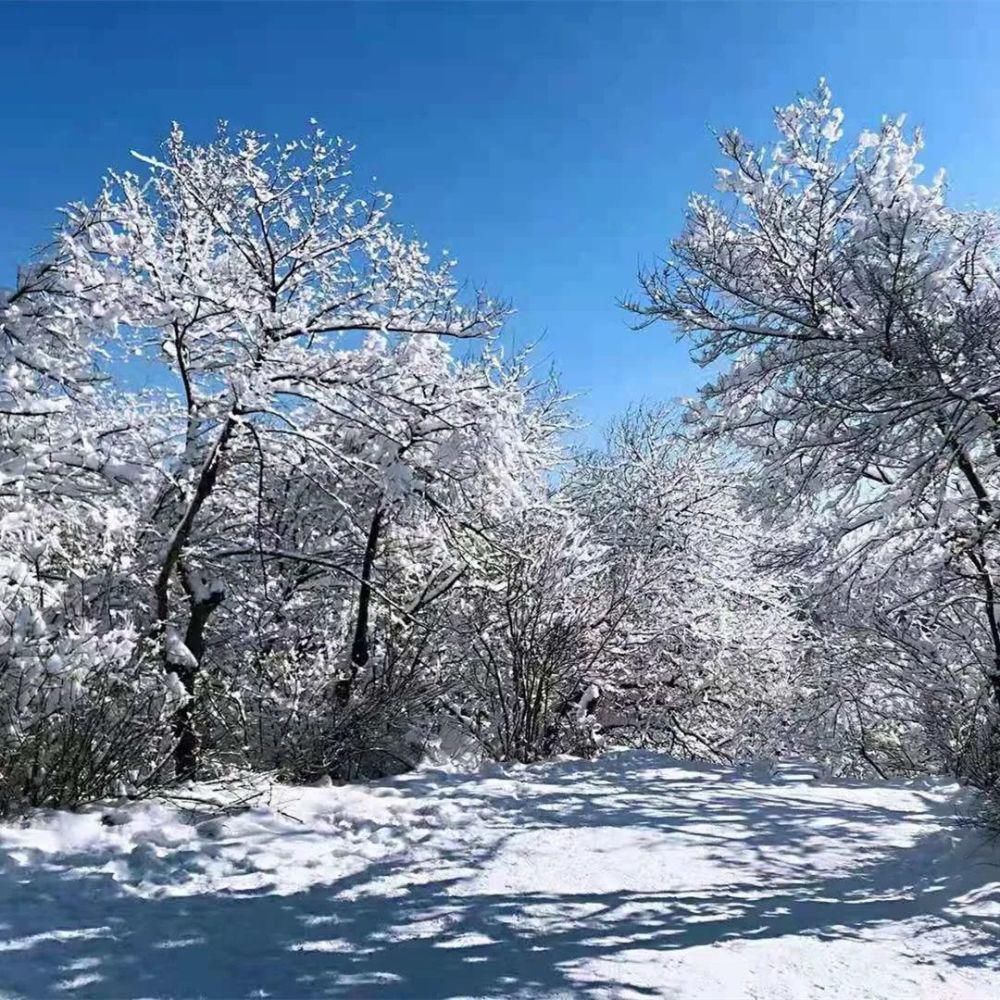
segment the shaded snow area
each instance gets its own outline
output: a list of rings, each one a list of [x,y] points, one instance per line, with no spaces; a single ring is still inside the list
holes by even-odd
[[[533,768],[487,768],[469,775],[429,770],[362,787],[248,789],[226,816],[200,801],[149,802],[112,810],[37,815],[29,825],[0,827],[0,996],[227,997],[261,996],[732,998],[1000,998],[1000,852],[952,825],[958,791],[945,785],[870,786],[815,783],[803,772],[760,783],[722,768],[682,764],[652,753],[618,752],[596,762],[562,761]],[[197,800],[223,797],[220,788],[203,784],[184,793]]]

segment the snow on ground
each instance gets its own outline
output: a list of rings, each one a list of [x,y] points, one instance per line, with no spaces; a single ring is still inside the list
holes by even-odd
[[[563,761],[533,768],[491,766],[470,775],[427,770],[365,787],[264,788],[226,817],[202,802],[142,803],[119,809],[40,815],[24,826],[0,826],[0,996],[227,997],[275,996],[719,998],[875,998],[945,1000],[1000,997],[1000,852],[950,825],[958,794],[949,785],[873,786],[810,783],[803,774],[759,783],[722,768],[678,763],[654,753],[622,751],[595,762]],[[219,798],[220,789],[198,785],[191,799]]]

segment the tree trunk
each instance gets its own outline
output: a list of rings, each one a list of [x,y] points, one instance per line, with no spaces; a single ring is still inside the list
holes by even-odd
[[[342,705],[348,703],[358,671],[367,664],[370,656],[369,629],[369,616],[372,594],[371,582],[378,545],[383,512],[381,507],[376,507],[370,525],[363,557],[359,598],[351,650],[349,677],[341,679],[335,686],[336,699]]]
[[[204,628],[211,613],[223,598],[223,594],[212,589],[205,593],[193,589],[181,572],[182,582],[188,595],[191,609],[185,644],[191,649],[198,666],[192,667],[172,665],[164,647],[164,667],[169,672],[176,672],[188,695],[186,702],[177,712],[174,721],[174,730],[177,741],[175,748],[175,774],[179,779],[188,780],[194,777],[198,762],[198,737],[194,727],[193,713],[196,678],[204,649]],[[154,586],[157,625],[155,634],[163,641],[170,619],[170,585],[201,508],[214,489],[219,472],[222,457],[237,426],[235,416],[231,413],[224,424],[216,441],[203,461],[194,492],[173,532]]]
[[[197,772],[200,752],[200,740],[194,722],[193,714],[195,690],[195,670],[187,670],[177,673],[189,698],[175,713],[173,723],[175,739],[174,756],[175,777],[181,781],[194,781]]]
[[[992,646],[992,667],[988,678],[995,709],[1000,711],[1000,624],[997,613],[997,593],[982,536],[966,553],[978,574],[983,587],[984,597],[984,608]],[[969,455],[953,431],[946,431],[946,442],[951,445],[957,465],[974,494],[978,510],[983,520],[989,522],[994,517],[994,504]]]
[[[189,698],[178,710],[174,719],[175,748],[174,752],[175,776],[181,781],[194,780],[198,769],[201,745],[195,717],[196,684],[205,650],[205,633],[208,620],[224,598],[224,592],[218,587],[194,591],[185,583],[190,597],[190,618],[183,641],[198,665],[177,670],[178,676]],[[196,598],[195,593],[202,595]]]

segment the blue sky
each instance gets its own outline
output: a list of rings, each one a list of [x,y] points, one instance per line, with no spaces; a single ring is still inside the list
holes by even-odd
[[[560,371],[566,388],[583,393],[578,409],[598,426],[635,399],[666,399],[696,389],[701,375],[664,326],[634,333],[615,301],[635,290],[637,268],[653,262],[680,227],[687,194],[710,188],[717,158],[708,128],[737,125],[748,135],[769,138],[770,109],[827,76],[847,116],[848,133],[902,110],[927,130],[926,164],[947,167],[955,200],[991,207],[1000,202],[998,84],[1000,60],[1000,4],[572,4],[265,4],[5,4],[0,10],[0,58],[8,94],[0,112],[0,283],[8,283],[17,263],[45,238],[59,204],[94,195],[105,167],[126,165],[130,149],[154,151],[174,118],[194,137],[210,138],[216,119],[291,136],[312,116],[358,145],[356,172],[396,195],[396,217],[436,248],[448,247],[459,259],[461,276],[513,301],[518,310],[509,334],[523,343],[542,338],[541,355]]]

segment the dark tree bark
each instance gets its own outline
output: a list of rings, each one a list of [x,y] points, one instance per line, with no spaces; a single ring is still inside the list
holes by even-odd
[[[194,723],[194,699],[196,691],[196,680],[204,650],[204,633],[208,618],[224,597],[222,592],[214,590],[200,598],[181,572],[181,578],[189,597],[190,615],[185,642],[197,662],[196,668],[172,664],[164,647],[164,667],[169,672],[176,672],[189,697],[174,717],[175,748],[174,753],[175,775],[180,780],[192,780],[196,774],[199,760],[199,742]],[[230,415],[202,466],[193,495],[173,533],[154,585],[157,622],[156,634],[163,640],[170,618],[170,586],[173,575],[180,566],[184,549],[190,537],[199,512],[215,487],[223,456],[237,425],[234,417]]]
[[[190,617],[184,640],[185,645],[198,664],[192,667],[175,668],[188,697],[184,705],[179,708],[174,719],[174,730],[176,741],[174,754],[175,774],[179,780],[194,780],[198,768],[201,744],[195,718],[196,681],[200,672],[206,644],[205,639],[206,626],[212,614],[224,599],[224,593],[220,587],[194,591],[186,582],[190,603]]]
[[[370,525],[363,556],[360,588],[351,651],[349,676],[338,681],[335,690],[337,701],[341,704],[346,704],[349,700],[358,671],[367,664],[370,656],[369,627],[369,616],[372,597],[372,577],[378,546],[383,514],[383,509],[379,505],[374,511]]]

